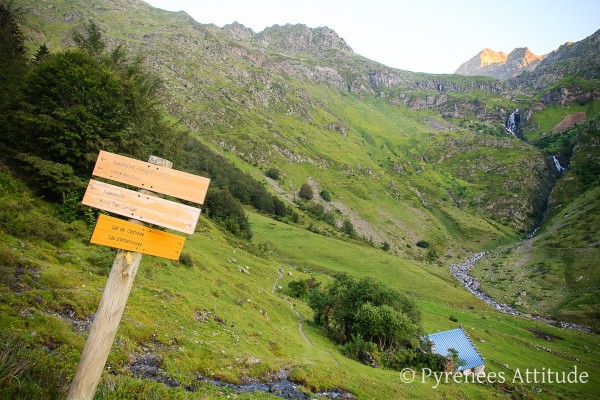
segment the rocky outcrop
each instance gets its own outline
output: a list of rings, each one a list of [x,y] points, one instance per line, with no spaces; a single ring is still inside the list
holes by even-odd
[[[506,60],[508,56],[506,53],[494,51],[488,48],[485,48],[475,56],[461,65],[455,72],[456,74],[468,76],[485,75],[485,68],[491,65],[503,64]]]
[[[521,74],[526,71],[533,71],[544,57],[536,55],[527,48],[516,48],[509,54],[498,52],[488,49],[484,49],[474,57],[460,66],[454,73],[467,76],[487,76],[505,81]]]
[[[528,71],[510,80],[509,83],[520,88],[527,88],[536,91],[542,90],[557,83],[566,77],[573,75],[589,80],[600,78],[600,29],[592,35],[578,42],[574,43],[568,42],[546,56],[533,71]]]
[[[256,35],[256,39],[264,46],[278,51],[284,54],[291,56],[311,55],[320,58],[326,58],[330,56],[330,52],[339,53],[343,55],[350,56],[354,55],[353,51],[346,43],[334,30],[326,27],[310,28],[302,24],[287,24],[282,26],[276,25],[267,28]]]
[[[253,37],[255,33],[252,29],[245,26],[237,22],[233,22],[235,23],[224,25],[222,31],[226,33],[226,34],[234,39],[244,41],[249,39]]]

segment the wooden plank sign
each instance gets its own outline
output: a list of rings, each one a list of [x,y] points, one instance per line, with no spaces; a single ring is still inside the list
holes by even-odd
[[[167,195],[201,204],[204,202],[210,181],[210,179],[195,175],[111,153],[104,151],[100,151],[93,171],[93,175]]]
[[[197,208],[163,199],[158,197],[134,191],[91,179],[89,183],[82,202],[83,204],[120,215],[136,219],[140,221],[172,229],[193,235],[201,210]]]
[[[156,256],[176,260],[178,260],[186,238],[159,230],[101,214],[99,217],[90,241],[92,243]]]

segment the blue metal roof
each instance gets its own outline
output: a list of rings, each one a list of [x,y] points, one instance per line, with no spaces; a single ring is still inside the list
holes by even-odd
[[[451,330],[427,335],[428,339],[434,342],[435,346],[435,353],[445,356],[449,354],[448,349],[453,348],[458,351],[459,358],[465,361],[466,365],[458,367],[458,370],[462,370],[484,365],[484,362],[478,352],[465,334],[461,328]]]

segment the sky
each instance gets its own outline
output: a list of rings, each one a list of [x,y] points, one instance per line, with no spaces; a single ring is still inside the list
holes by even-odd
[[[222,26],[236,21],[259,32],[269,26],[301,23],[313,28],[325,26],[336,31],[356,53],[391,67],[417,72],[438,73],[452,73],[462,64],[486,48],[507,53],[518,47],[528,47],[535,55],[547,54],[567,42],[576,42],[589,36],[600,28],[600,0],[359,0],[189,0],[144,0],[152,6],[171,11],[185,11],[198,22]]]

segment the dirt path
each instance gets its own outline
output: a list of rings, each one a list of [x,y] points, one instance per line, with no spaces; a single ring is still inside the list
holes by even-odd
[[[304,320],[298,311],[294,307],[293,303],[288,299],[284,299],[290,306],[292,310],[296,315],[298,319],[298,327],[299,331],[302,336],[310,346],[314,347],[314,345],[304,332],[302,323]],[[278,271],[278,275],[274,283],[272,290],[272,294],[275,294],[279,280],[283,277],[283,269],[280,267]]]

